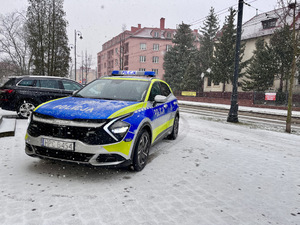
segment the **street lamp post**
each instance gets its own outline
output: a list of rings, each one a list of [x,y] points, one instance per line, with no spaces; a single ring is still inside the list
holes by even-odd
[[[75,29],[75,40],[74,44],[75,42],[74,47],[74,53],[75,67],[75,82],[76,80],[76,68],[77,70],[76,66],[77,68],[76,61],[77,57],[76,50],[77,34],[81,40],[82,39],[83,39],[81,32],[77,30],[77,32]]]
[[[238,84],[239,62],[240,54],[241,31],[242,26],[243,6],[244,2],[243,0],[239,0],[238,8],[238,12],[237,31],[236,43],[235,62],[234,75],[233,82],[233,86],[231,100],[231,107],[227,118],[227,122],[233,122],[237,123],[238,121],[238,90],[237,92]]]

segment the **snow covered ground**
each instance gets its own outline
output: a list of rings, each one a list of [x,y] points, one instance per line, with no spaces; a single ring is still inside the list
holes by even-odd
[[[52,225],[65,224],[98,224],[185,224],[222,225],[247,224],[251,225],[272,224],[293,225],[300,224],[300,136],[278,132],[256,129],[244,125],[204,120],[196,115],[181,113],[179,137],[174,141],[165,140],[153,147],[149,162],[145,169],[138,173],[125,170],[95,168],[74,164],[43,160],[28,157],[24,152],[24,140],[27,120],[17,120],[16,136],[0,138],[0,192],[0,224]]]
[[[278,115],[286,116],[287,114],[287,110],[283,110],[266,108],[251,107],[243,106],[239,106],[238,109],[239,111],[250,112],[254,112],[263,114]],[[230,109],[230,105],[222,104],[207,103],[203,102],[184,101],[179,100],[179,103],[183,105],[189,105],[206,107],[220,109]],[[293,118],[294,117],[300,117],[300,112],[298,111],[292,111]]]

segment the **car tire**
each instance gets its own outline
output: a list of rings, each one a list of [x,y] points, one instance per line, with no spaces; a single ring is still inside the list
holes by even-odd
[[[136,171],[140,171],[143,170],[147,163],[149,152],[151,142],[149,133],[147,130],[143,129],[139,132],[137,139],[137,141],[134,148],[133,165],[132,165],[134,170]]]
[[[35,103],[31,102],[33,101],[27,100],[22,101],[18,106],[17,111],[18,116],[21,118],[27,119],[30,115],[32,111],[33,111],[35,107]]]
[[[176,115],[174,121],[172,131],[173,132],[169,135],[168,136],[167,138],[170,140],[175,140],[177,138],[179,129],[179,117],[180,116]]]

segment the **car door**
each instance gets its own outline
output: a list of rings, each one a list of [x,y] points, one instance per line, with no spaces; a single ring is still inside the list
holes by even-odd
[[[38,98],[40,102],[44,102],[62,97],[64,96],[61,89],[59,89],[59,84],[57,79],[43,78],[42,79],[38,79],[36,85]]]
[[[153,134],[152,141],[154,141],[162,136],[166,133],[167,129],[169,126],[169,120],[170,116],[168,102],[155,102],[155,96],[159,95],[163,95],[161,88],[161,86],[160,81],[157,81],[153,83],[150,93],[148,101],[148,105],[152,105],[152,118],[149,118],[152,120],[152,124]]]

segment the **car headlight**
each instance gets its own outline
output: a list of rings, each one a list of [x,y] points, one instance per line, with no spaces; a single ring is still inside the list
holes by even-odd
[[[113,124],[112,125],[110,128],[110,130],[113,132],[111,133],[117,134],[121,134],[126,133],[130,125],[127,123],[123,121],[118,121]]]
[[[130,124],[126,122],[119,120],[113,120],[112,122],[108,124],[108,126],[104,128],[116,141],[120,141],[124,138],[128,131],[130,127]]]

